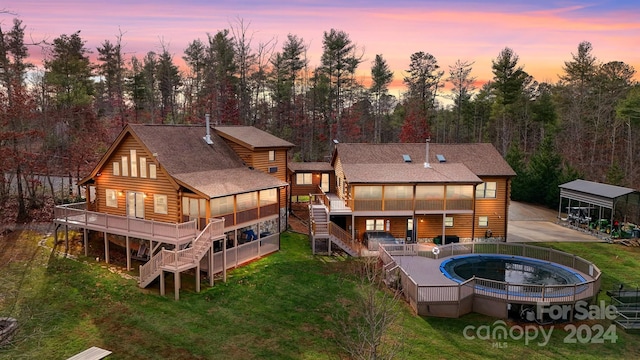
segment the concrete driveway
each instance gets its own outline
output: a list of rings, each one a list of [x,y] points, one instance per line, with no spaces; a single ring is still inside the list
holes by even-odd
[[[507,242],[564,242],[568,241],[583,242],[603,242],[604,240],[585,232],[568,228],[557,224],[557,211],[538,206],[511,201],[509,209],[509,218],[507,230]]]

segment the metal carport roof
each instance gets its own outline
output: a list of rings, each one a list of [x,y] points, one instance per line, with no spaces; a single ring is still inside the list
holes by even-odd
[[[575,180],[564,184],[559,185],[560,191],[559,218],[562,211],[563,199],[568,199],[569,206],[572,206],[572,201],[576,201],[579,204],[587,204],[591,207],[596,207],[600,209],[598,217],[603,219],[603,209],[610,209],[610,217],[611,223],[617,217],[626,221],[640,221],[640,193],[634,189],[606,184],[582,180]]]
[[[635,192],[635,190],[633,189],[606,184],[582,180],[578,179],[564,184],[559,185],[560,189],[560,197],[583,202],[612,209],[614,206],[615,199]]]

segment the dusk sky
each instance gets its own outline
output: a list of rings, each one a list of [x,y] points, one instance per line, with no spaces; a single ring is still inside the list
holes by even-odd
[[[640,71],[640,3],[636,0],[552,1],[497,0],[477,1],[444,0],[440,1],[411,0],[381,1],[313,0],[299,1],[187,0],[177,1],[155,0],[138,1],[122,0],[99,1],[91,0],[4,0],[0,9],[14,14],[0,13],[0,23],[4,31],[12,26],[12,18],[17,17],[27,26],[26,34],[35,40],[46,39],[50,41],[62,34],[72,34],[78,30],[92,52],[105,40],[116,41],[116,35],[123,32],[122,41],[127,58],[134,54],[141,59],[148,51],[160,51],[162,42],[168,48],[177,64],[182,64],[183,51],[192,40],[206,40],[207,34],[238,25],[238,19],[243,20],[253,38],[252,48],[270,40],[277,41],[276,50],[280,51],[288,33],[302,38],[309,48],[308,57],[312,68],[320,63],[323,33],[333,28],[347,33],[364,56],[358,72],[363,81],[370,73],[371,64],[376,54],[381,54],[393,70],[396,84],[400,84],[408,68],[411,53],[422,51],[433,54],[445,71],[458,60],[474,62],[472,75],[481,83],[491,78],[491,63],[506,46],[512,48],[518,56],[524,69],[538,81],[556,82],[565,62],[570,60],[580,41],[591,41],[594,54],[600,62],[623,61]],[[31,48],[31,57],[41,57],[39,48]]]

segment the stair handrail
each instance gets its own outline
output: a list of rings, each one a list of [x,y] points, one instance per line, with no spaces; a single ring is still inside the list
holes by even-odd
[[[350,233],[343,229],[335,223],[330,221],[329,224],[329,234],[335,237],[341,241],[352,249],[357,253],[359,253],[359,245],[357,241],[352,237]]]
[[[201,260],[205,253],[215,239],[224,237],[224,225],[225,219],[212,218],[204,229],[198,235],[195,239],[191,241],[191,246],[180,250],[169,250],[163,249],[155,255],[152,255],[146,263],[140,266],[140,284],[144,283],[148,278],[156,273],[164,266],[168,266],[172,265],[177,269],[179,260],[185,259],[185,262],[190,263],[194,265]],[[207,246],[197,247],[201,240],[208,242]]]
[[[140,285],[146,282],[150,276],[152,276],[158,271],[159,271],[164,261],[162,250],[156,255],[152,255],[148,261],[139,267],[139,275],[140,273],[139,279]]]

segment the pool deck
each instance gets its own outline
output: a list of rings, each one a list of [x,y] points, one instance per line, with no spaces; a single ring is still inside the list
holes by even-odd
[[[438,259],[433,259],[417,256],[394,255],[393,258],[397,265],[398,265],[420,286],[449,285],[457,285],[458,283],[445,276],[440,270],[440,266],[444,260],[451,258],[449,257],[445,257]],[[588,281],[592,280],[594,278],[578,270],[571,268],[571,270],[579,274]],[[545,260],[537,260],[541,262]]]
[[[447,258],[433,259],[417,256],[393,256],[394,261],[420,286],[447,285],[457,285],[458,283],[446,277],[440,270],[440,264]]]

